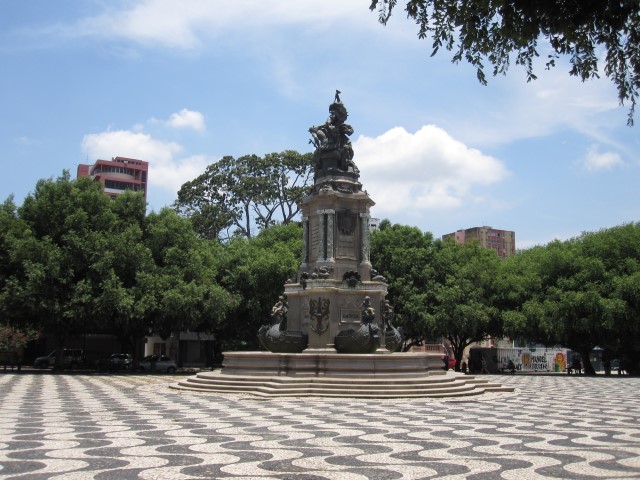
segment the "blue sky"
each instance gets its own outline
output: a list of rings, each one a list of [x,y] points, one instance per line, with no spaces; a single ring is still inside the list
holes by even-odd
[[[0,178],[1,200],[13,193],[19,205],[40,178],[58,177],[66,168],[74,175],[78,164],[119,156],[149,160],[149,211],[171,204],[179,187],[224,155],[264,154],[286,150],[310,151],[308,127],[325,122],[335,90],[340,88],[354,131],[352,140],[362,183],[375,202],[373,216],[416,227],[438,236],[464,228],[485,225],[515,231],[518,249],[640,219],[638,181],[640,170],[640,117],[633,128],[626,125],[627,106],[619,106],[614,86],[607,78],[583,83],[569,75],[566,63],[550,71],[537,67],[538,80],[527,84],[523,69],[513,65],[506,77],[490,77],[488,86],[479,85],[471,66],[452,63],[446,50],[431,58],[430,42],[417,40],[416,29],[399,8],[386,28],[377,23],[377,14],[368,10],[369,1],[147,0],[86,0],[31,0],[27,2],[3,2],[0,18],[1,105],[0,132],[3,174]]]

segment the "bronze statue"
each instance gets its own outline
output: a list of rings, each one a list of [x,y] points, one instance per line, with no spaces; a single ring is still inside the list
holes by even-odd
[[[393,320],[395,316],[394,307],[390,304],[389,300],[382,300],[381,303],[381,316],[383,323],[383,331],[385,331],[389,328],[393,328]]]
[[[309,128],[312,138],[309,142],[316,147],[314,154],[314,158],[316,165],[316,171],[330,168],[334,168],[343,171],[350,171],[358,175],[359,171],[352,161],[354,154],[349,136],[353,134],[354,130],[351,126],[345,123],[348,116],[347,109],[339,98],[340,91],[336,90],[334,101],[329,107],[329,117],[325,123],[317,127],[313,126]]]
[[[278,301],[272,308],[271,316],[272,320],[272,325],[281,323],[283,319],[286,320],[286,314],[288,310],[288,305],[286,299],[286,295],[282,295],[284,296],[280,296]]]
[[[366,296],[361,306],[362,312],[362,323],[366,325],[372,323],[375,318],[375,309],[372,307],[370,297]]]

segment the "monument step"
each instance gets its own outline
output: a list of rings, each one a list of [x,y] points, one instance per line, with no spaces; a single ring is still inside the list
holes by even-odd
[[[216,387],[219,388],[240,388],[244,389],[257,388],[269,388],[273,390],[302,389],[301,388],[307,389],[311,388],[316,389],[321,389],[327,391],[342,391],[346,390],[353,391],[379,390],[383,389],[390,392],[398,391],[431,390],[435,391],[438,390],[458,388],[463,385],[469,388],[476,388],[475,385],[462,383],[458,384],[444,383],[440,383],[436,384],[430,383],[421,384],[417,383],[404,385],[389,385],[372,383],[345,385],[315,382],[292,384],[281,384],[270,382],[233,382],[203,381],[194,380],[178,382],[181,386],[196,386],[204,388]]]
[[[362,390],[345,389],[341,390],[328,390],[324,388],[307,387],[295,388],[271,388],[264,386],[258,387],[254,385],[248,387],[224,385],[212,385],[204,386],[197,384],[187,384],[181,382],[170,387],[178,389],[199,392],[226,394],[232,393],[237,394],[248,394],[263,397],[319,397],[342,398],[346,397],[353,398],[378,398],[382,399],[401,398],[440,398],[479,395],[486,391],[471,385],[464,385],[453,387],[434,389],[418,389],[386,390],[377,388]]]
[[[432,372],[410,377],[375,377],[349,378],[330,376],[277,376],[267,377],[260,375],[232,375],[219,371],[203,372],[172,385],[172,388],[198,392],[237,394],[249,394],[264,397],[331,397],[340,398],[344,397],[357,398],[436,398],[477,395],[487,392],[512,392],[513,388],[490,382],[486,379],[454,372]]]
[[[337,385],[365,385],[369,384],[384,385],[433,384],[450,383],[465,377],[452,375],[427,375],[404,377],[373,377],[347,378],[339,376],[274,376],[268,377],[262,376],[240,375],[229,375],[225,373],[205,372],[189,378],[193,381],[204,382],[208,381],[236,383],[240,381],[245,381],[255,383],[260,383],[267,382],[288,384],[303,383],[317,383]]]
[[[200,392],[256,395],[264,397],[406,398],[467,396],[481,394],[488,391],[504,392],[513,391],[480,376],[466,375],[460,372],[442,371],[442,360],[436,355],[421,353],[383,354],[346,354],[330,353],[275,354],[261,351],[257,352],[225,352],[225,362],[221,370],[202,372],[174,384],[171,388]]]
[[[348,382],[341,379],[325,378],[294,378],[286,380],[278,377],[257,377],[253,378],[247,377],[237,377],[225,378],[223,375],[218,377],[192,377],[187,381],[202,384],[236,384],[240,383],[249,384],[269,384],[283,386],[293,386],[303,384],[311,384],[328,388],[338,388],[351,387],[353,388],[366,387],[370,385],[383,386],[386,388],[405,388],[409,386],[413,388],[422,386],[426,388],[433,386],[444,386],[462,382],[460,379],[452,378],[439,379],[435,380],[427,378],[423,379],[417,379],[413,378],[409,381],[378,381],[371,379]]]

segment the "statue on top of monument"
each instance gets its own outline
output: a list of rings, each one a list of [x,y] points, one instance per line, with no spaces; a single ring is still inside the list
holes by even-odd
[[[334,169],[347,172],[352,172],[358,175],[359,171],[353,161],[354,154],[349,136],[353,134],[354,130],[351,126],[345,123],[348,113],[340,98],[340,91],[336,90],[334,101],[329,107],[329,117],[325,123],[317,127],[313,126],[309,128],[312,138],[309,142],[315,146],[314,158],[316,171]]]

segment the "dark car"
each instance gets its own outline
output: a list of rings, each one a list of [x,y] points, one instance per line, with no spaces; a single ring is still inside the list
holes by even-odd
[[[122,353],[112,354],[109,359],[109,368],[112,370],[127,370],[131,368],[132,364],[132,358],[130,354]]]

